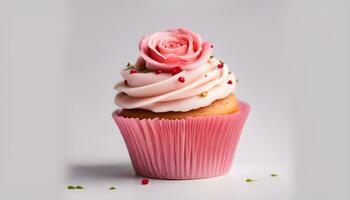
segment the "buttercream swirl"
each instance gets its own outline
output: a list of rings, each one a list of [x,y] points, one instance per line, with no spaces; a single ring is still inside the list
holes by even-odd
[[[202,43],[199,35],[191,33],[187,33],[185,29],[176,29],[180,31],[180,36],[181,40],[176,40],[177,36],[174,36],[174,30],[165,33],[166,37],[172,37],[170,44],[167,40],[161,37],[162,32],[154,34],[158,39],[151,37],[145,40],[152,45],[153,50],[160,54],[168,51],[166,47],[170,48],[170,53],[163,57],[173,59],[168,62],[152,60],[152,56],[144,55],[150,51],[143,45],[145,38],[142,39],[140,46],[140,57],[136,65],[137,72],[135,69],[122,70],[121,74],[126,82],[121,82],[115,85],[114,89],[119,92],[115,97],[115,102],[119,107],[127,109],[144,109],[156,112],[178,111],[183,112],[207,106],[216,100],[224,98],[233,93],[236,88],[236,79],[233,73],[230,73],[227,65],[214,58],[205,58],[208,54],[206,49],[209,43],[206,42]],[[177,64],[183,70],[173,74],[167,72]],[[191,55],[189,60],[178,58],[180,60],[174,61],[174,57],[185,56],[187,51]],[[163,49],[155,48],[160,41]],[[143,71],[139,69],[144,66],[149,70]],[[196,44],[189,44],[194,41],[196,39]],[[179,81],[180,76],[184,81]],[[186,41],[185,35],[189,36]],[[192,48],[192,50],[185,50],[188,48]],[[173,54],[177,50],[177,55]],[[204,62],[200,59],[205,59]],[[163,69],[165,72],[161,73]]]

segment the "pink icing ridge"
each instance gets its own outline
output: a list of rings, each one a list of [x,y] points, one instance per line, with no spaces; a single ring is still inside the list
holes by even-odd
[[[154,112],[158,112],[179,111],[184,112],[206,106],[218,99],[224,98],[233,93],[236,88],[236,80],[233,73],[229,74],[228,67],[225,63],[221,69],[216,66],[221,62],[214,58],[208,61],[205,65],[190,71],[184,71],[174,76],[168,75],[160,78],[161,81],[142,86],[138,86],[133,85],[132,78],[137,74],[131,74],[126,71],[123,75],[128,81],[129,85],[127,86],[122,82],[116,85],[114,88],[120,92],[115,98],[115,103],[122,108],[130,109],[139,108],[150,110]],[[150,72],[148,76],[143,76],[144,80],[140,80],[140,82],[146,83],[150,82],[147,78],[152,79],[160,75],[153,72]],[[185,83],[181,83],[176,79],[180,76],[185,77]],[[203,92],[208,92],[207,97],[202,97],[198,96]],[[233,84],[227,84],[230,79]]]
[[[203,65],[203,66],[191,71],[183,71],[173,76],[168,73],[163,73],[158,75],[154,73],[141,73],[132,74],[131,75],[129,71],[125,71],[122,75],[126,81],[128,79],[128,86],[125,86],[125,84],[121,83],[115,87],[118,91],[123,92],[133,97],[148,97],[162,94],[179,89],[180,89],[198,79],[202,75],[208,72],[213,67],[208,64]],[[178,77],[182,76],[186,79],[185,83],[178,83]],[[156,81],[152,84],[146,84],[154,81]],[[142,78],[136,78],[139,76],[143,76]],[[160,79],[157,81],[154,80]],[[143,74],[148,74],[144,75]]]

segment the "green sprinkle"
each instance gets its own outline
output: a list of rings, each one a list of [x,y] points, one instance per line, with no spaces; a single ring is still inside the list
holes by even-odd
[[[67,186],[67,189],[77,189],[75,188],[77,187],[71,185]]]
[[[125,67],[124,71],[134,68],[135,68],[135,66],[131,64],[129,63],[131,62],[128,62],[126,68]]]
[[[222,64],[224,64],[224,61],[220,60],[218,61]]]
[[[82,186],[78,186],[80,185],[76,186],[76,189],[86,189]]]
[[[255,180],[251,179],[246,179],[246,182],[253,182]]]
[[[278,174],[273,173],[269,176],[274,177],[278,176]]]
[[[116,190],[116,188],[114,187],[110,187],[109,190]]]
[[[211,55],[210,58],[211,59],[215,56]]]

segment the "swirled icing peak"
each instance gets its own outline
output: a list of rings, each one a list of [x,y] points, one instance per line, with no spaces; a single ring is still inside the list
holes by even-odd
[[[128,64],[128,68],[120,72],[124,80],[113,87],[119,92],[115,98],[115,103],[122,108],[129,109],[144,109],[158,112],[179,111],[184,112],[202,107],[209,106],[214,100],[225,98],[236,90],[236,79],[233,73],[230,73],[227,65],[223,62],[211,56],[213,45],[209,42],[202,42],[201,37],[187,29],[172,29],[167,31],[157,32],[151,35],[142,38],[139,45],[140,55],[135,65]]]

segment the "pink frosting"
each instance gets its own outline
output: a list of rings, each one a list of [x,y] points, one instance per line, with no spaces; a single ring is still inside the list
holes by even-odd
[[[140,73],[130,74],[130,70],[122,72],[122,76],[128,81],[128,86],[121,82],[114,87],[119,92],[115,98],[115,103],[122,108],[130,109],[139,108],[158,112],[179,111],[184,112],[202,107],[209,106],[213,101],[226,97],[235,91],[236,87],[236,80],[234,74],[228,72],[228,67],[225,63],[222,69],[216,66],[220,63],[217,59],[213,58],[203,65],[194,70],[187,71],[183,71],[173,76],[167,73],[157,74],[153,72],[145,73]],[[178,77],[185,77],[185,83],[178,82]],[[207,91],[207,96],[203,97],[200,94]],[[230,80],[233,84],[227,84]]]
[[[127,109],[134,109],[136,108],[150,110],[154,112],[159,112],[178,111],[185,112],[194,109],[207,106],[216,100],[224,98],[233,93],[236,88],[236,79],[233,73],[229,73],[229,69],[227,65],[222,63],[216,58],[209,58],[211,53],[211,45],[207,42],[202,43],[200,36],[185,29],[178,29],[162,32],[158,32],[142,39],[140,43],[140,57],[136,63],[136,69],[130,69],[121,72],[122,76],[126,82],[123,81],[115,85],[114,89],[119,92],[115,98],[115,102],[119,107]],[[179,67],[183,70],[175,74],[165,73],[174,69],[174,67]],[[146,71],[140,69],[145,67],[155,71]],[[208,95],[201,95],[203,93]]]
[[[175,67],[180,67],[184,70],[190,70],[198,67],[203,65],[209,58],[211,54],[212,49],[212,45],[208,42],[202,42],[201,38],[198,34],[194,33],[189,30],[181,28],[182,29],[173,29],[162,32],[157,32],[149,36],[143,37],[139,44],[140,56],[145,62],[147,68],[154,70],[160,69],[164,71],[171,71]]]

